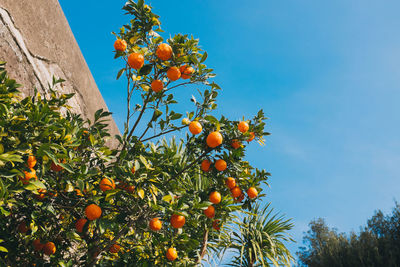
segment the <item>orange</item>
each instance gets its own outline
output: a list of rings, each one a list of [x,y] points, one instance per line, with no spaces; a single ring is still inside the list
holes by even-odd
[[[36,165],[37,161],[35,157],[36,156],[30,155],[28,158],[27,162],[27,166],[31,169]]]
[[[171,81],[175,81],[179,79],[181,77],[181,73],[177,67],[173,67],[169,68],[167,72],[167,76]]]
[[[163,82],[160,80],[153,80],[151,84],[151,87],[154,92],[158,92],[162,91],[162,90],[164,87]]]
[[[110,190],[115,189],[115,183],[113,179],[109,178],[103,178],[100,182],[100,187],[101,191],[105,192],[106,191]]]
[[[189,125],[189,131],[194,135],[201,133],[202,129],[202,125],[197,121],[192,121]]]
[[[37,190],[39,194],[34,196],[36,197],[35,198],[39,200],[43,200],[45,197],[45,193],[48,191],[44,189],[39,189]]]
[[[124,189],[129,193],[133,193],[135,188],[135,186],[133,185],[129,185],[131,186],[128,186]]]
[[[212,191],[214,192],[210,193],[209,198],[210,202],[214,203],[212,204],[217,204],[221,202],[221,194],[218,192],[216,191]]]
[[[247,122],[243,121],[241,121],[238,125],[238,130],[243,133],[247,132],[249,130],[249,126]]]
[[[180,67],[181,77],[183,79],[189,79],[194,72],[194,69],[190,66],[184,65]]]
[[[172,226],[172,227],[177,228],[182,228],[185,223],[185,217],[181,215],[175,214],[174,213],[171,217],[170,222]]]
[[[115,244],[112,245],[109,249],[110,253],[118,253],[120,249],[120,245],[115,243]]]
[[[207,216],[205,217],[212,218],[215,216],[215,208],[213,206],[209,206],[208,208],[204,210],[204,214]]]
[[[120,51],[125,51],[127,47],[127,43],[126,41],[121,39],[117,39],[114,43],[114,46],[115,50]]]
[[[221,221],[219,220],[214,220],[212,224],[212,226],[215,230],[219,231],[221,227]]]
[[[206,172],[209,171],[211,163],[209,160],[206,159],[202,161],[201,165],[201,169]]]
[[[40,239],[35,239],[32,244],[34,248],[35,251],[41,251],[43,249],[44,245],[43,243],[42,245]]]
[[[131,169],[132,174],[135,174],[135,167],[134,165]]]
[[[242,194],[242,190],[237,186],[236,186],[232,188],[231,191],[233,197],[236,198],[240,196]]]
[[[226,161],[222,160],[223,159],[218,159],[215,163],[215,168],[219,171],[224,171],[227,167],[227,165]]]
[[[18,225],[18,228],[17,228],[20,233],[26,233],[29,229],[26,225],[26,224],[24,221],[22,222]]]
[[[222,144],[223,138],[220,132],[214,131],[216,132],[211,132],[207,137],[206,142],[209,147],[214,148]]]
[[[51,164],[51,167],[50,167],[52,171],[58,172],[64,169],[63,168],[63,167],[59,165],[54,163],[53,161]]]
[[[149,225],[150,229],[154,231],[159,231],[162,227],[162,223],[158,218],[154,218],[150,220]]]
[[[128,59],[128,63],[130,67],[136,69],[136,70],[141,68],[144,64],[144,58],[142,54],[138,53],[133,53],[129,55]]]
[[[102,211],[100,207],[98,205],[94,204],[91,204],[85,208],[85,213],[86,217],[90,220],[95,220],[101,217]]]
[[[170,59],[172,55],[172,48],[169,44],[165,43],[163,43],[159,45],[156,51],[156,54],[158,58],[165,61]]]
[[[250,199],[253,199],[257,197],[258,193],[257,189],[253,187],[251,187],[247,190],[247,194]]]
[[[34,169],[30,169],[30,172],[24,171],[25,177],[20,177],[20,181],[21,180],[23,184],[28,184],[30,179],[37,179],[36,172]]]
[[[255,136],[255,133],[253,132],[248,133],[250,134],[250,137],[246,140],[249,142],[253,140],[254,140]]]
[[[166,256],[169,261],[174,261],[177,257],[177,252],[175,248],[169,248],[167,251]]]
[[[227,187],[230,189],[234,188],[236,186],[236,182],[234,178],[232,177],[228,177],[225,182]]]
[[[77,232],[82,233],[85,225],[87,223],[87,219],[82,218],[78,220],[75,224],[75,229],[76,227]]]
[[[55,253],[56,251],[56,247],[54,243],[52,242],[47,242],[43,247],[44,254],[49,255],[51,255]]]
[[[239,197],[236,199],[235,198],[235,202],[242,202],[244,198],[245,197],[243,193],[241,193]]]
[[[241,142],[239,140],[235,139],[233,140],[232,141],[231,145],[234,149],[238,149],[241,145]]]

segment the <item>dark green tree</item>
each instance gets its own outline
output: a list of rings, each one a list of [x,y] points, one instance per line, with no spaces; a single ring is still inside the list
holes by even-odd
[[[339,233],[336,229],[328,227],[323,219],[319,218],[310,222],[310,229],[306,234],[302,240],[306,247],[301,247],[298,253],[300,266],[311,266],[311,267],[324,266],[400,266],[400,206],[397,202],[390,215],[385,215],[379,209],[368,221],[366,226],[362,226],[359,233],[352,232],[348,235],[344,233]]]

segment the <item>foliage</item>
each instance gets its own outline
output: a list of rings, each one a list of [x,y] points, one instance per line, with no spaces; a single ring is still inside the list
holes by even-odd
[[[307,247],[302,247],[298,255],[300,260],[299,264],[306,266],[398,266],[400,263],[400,246],[399,242],[400,238],[399,224],[400,220],[400,206],[397,202],[391,214],[386,216],[380,210],[376,212],[372,218],[368,220],[367,225],[361,228],[359,233],[352,232],[348,235],[342,233],[338,233],[336,229],[330,229],[323,219],[318,219],[310,223],[310,229],[304,237],[304,243]]]
[[[239,121],[230,120],[224,116],[218,119],[210,113],[217,108],[216,99],[220,87],[211,80],[215,75],[205,64],[207,53],[200,49],[197,39],[179,34],[166,40],[173,52],[170,60],[160,60],[155,52],[164,39],[156,33],[161,31],[159,19],[144,2],[139,2],[128,1],[123,9],[133,17],[129,24],[123,26],[117,35],[119,39],[127,41],[127,48],[121,41],[114,56],[124,61],[124,66],[118,73],[117,78],[125,77],[127,84],[127,118],[122,136],[110,137],[107,128],[107,119],[111,113],[100,110],[95,113],[93,121],[83,119],[69,110],[66,102],[74,95],[58,95],[56,88],[64,81],[55,79],[43,97],[35,91],[35,96],[23,98],[19,95],[17,83],[8,77],[2,62],[0,73],[0,212],[1,260],[4,265],[25,265],[37,264],[69,266],[82,265],[128,265],[133,262],[139,266],[161,265],[188,266],[199,264],[207,253],[212,253],[207,244],[229,244],[224,241],[234,229],[234,221],[238,212],[258,212],[251,208],[256,201],[264,196],[261,185],[267,184],[268,172],[254,168],[245,159],[246,141],[254,135],[260,143],[268,133],[264,132],[265,118],[263,111],[247,121],[250,130],[243,133],[238,130]],[[177,112],[179,87],[197,85],[197,93],[192,95],[193,110],[187,111],[182,125],[177,122],[184,114]],[[252,186],[260,193],[256,199],[234,199],[225,185],[225,178],[234,176],[237,184],[244,192]],[[272,245],[282,247],[282,253],[289,255],[280,242],[285,239],[277,231],[268,244],[263,241],[258,252],[273,262]],[[191,66],[194,71],[187,79],[174,81],[167,78],[167,71],[172,66],[180,67]],[[194,135],[188,133],[178,141],[174,137],[168,141],[163,137],[175,133],[185,133],[188,120],[201,122],[202,133]],[[205,159],[212,161],[223,158],[227,163],[227,169],[221,172],[213,168],[206,172],[201,170],[201,162]],[[202,212],[212,204],[207,196],[217,190],[222,196],[221,203],[214,204],[216,216],[211,220]],[[224,143],[214,148],[208,147],[206,141],[208,134],[214,131],[221,132]],[[172,214],[185,216],[184,228],[174,229],[169,222]],[[143,54],[144,66],[132,68],[129,56],[134,53]],[[158,217],[162,222],[161,231],[150,230],[149,221]],[[166,253],[169,248],[176,248],[178,256],[174,261],[167,260]],[[151,90],[153,80],[161,80],[165,88],[158,92]],[[36,246],[48,242],[55,243],[56,252]],[[111,149],[105,144],[109,138],[116,138],[119,144]],[[211,227],[218,219],[224,227],[218,231]],[[96,204],[100,209],[88,211],[87,207]],[[232,148],[232,141],[240,142],[240,147]],[[141,98],[142,103],[132,101]],[[263,226],[271,227],[269,221]],[[287,227],[278,228],[286,232]]]

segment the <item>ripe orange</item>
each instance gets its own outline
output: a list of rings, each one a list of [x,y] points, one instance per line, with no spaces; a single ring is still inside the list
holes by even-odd
[[[35,157],[36,156],[30,155],[28,158],[27,162],[27,166],[31,169],[36,165],[37,161]]]
[[[166,256],[169,261],[174,261],[177,257],[177,252],[175,248],[169,248],[167,251]]]
[[[208,136],[206,140],[208,146],[212,148],[214,148],[222,144],[223,138],[220,132],[214,131],[216,132],[211,132]]]
[[[101,217],[102,211],[100,207],[98,205],[94,204],[91,204],[85,208],[85,213],[86,217],[90,220],[95,220]]]
[[[22,222],[18,225],[18,228],[17,228],[20,233],[25,233],[29,230],[29,226],[28,228],[26,224],[24,221]]]
[[[217,204],[221,202],[221,194],[219,192],[215,191],[214,191],[210,193],[209,198],[210,202],[214,203],[212,204]]]
[[[243,133],[247,132],[249,130],[249,126],[247,122],[243,121],[241,121],[238,125],[238,130]]]
[[[231,145],[234,149],[238,149],[241,145],[241,142],[239,140],[235,139],[233,140],[232,141]]]
[[[247,194],[250,199],[253,199],[257,197],[258,193],[257,189],[253,187],[251,187],[247,190]]]
[[[197,121],[192,121],[189,125],[189,131],[194,135],[201,133],[202,129],[202,125]]]
[[[227,167],[227,165],[226,161],[222,160],[223,159],[218,159],[215,163],[215,168],[219,171],[224,171]]]
[[[158,218],[154,218],[150,220],[149,225],[150,229],[154,231],[159,231],[162,227],[162,223]]]
[[[248,142],[252,142],[250,141],[254,140],[255,136],[255,133],[253,132],[248,133],[250,134],[250,136],[247,140]]]
[[[22,177],[20,178],[23,184],[28,184],[30,179],[37,179],[36,172],[34,169],[30,169],[30,172],[24,171],[25,177],[25,178]]]
[[[87,219],[82,218],[78,220],[75,224],[75,229],[76,227],[77,232],[82,233],[83,231],[83,229],[86,223],[87,223]]]
[[[35,198],[39,200],[43,200],[45,197],[45,195],[47,191],[46,189],[39,189],[37,190],[39,194],[34,196],[36,197]]]
[[[154,92],[158,92],[162,91],[162,90],[164,87],[163,82],[160,80],[153,80],[151,84],[151,87]]]
[[[127,43],[126,41],[121,39],[117,39],[114,43],[114,46],[115,50],[120,51],[125,51],[127,47]]]
[[[209,206],[208,208],[204,210],[204,215],[205,213],[206,217],[211,218],[215,217],[215,208],[213,206]]]
[[[138,53],[133,53],[129,55],[128,59],[128,63],[130,67],[136,69],[136,70],[141,68],[144,64],[144,58],[142,54]]]
[[[192,75],[194,73],[194,69],[190,66],[186,65],[184,65],[180,67],[181,77],[183,79],[189,79]]]
[[[41,251],[43,249],[44,245],[44,244],[41,243],[40,239],[35,239],[32,244],[34,248],[35,251]]]
[[[232,188],[231,191],[233,197],[236,198],[240,196],[242,194],[242,190],[237,186],[236,186]]]
[[[156,54],[158,58],[165,61],[170,59],[172,55],[172,48],[169,44],[165,43],[163,43],[159,45],[156,51]]]
[[[182,228],[185,223],[185,217],[181,215],[175,214],[174,213],[171,217],[170,222],[172,226],[172,227],[177,228]]]
[[[100,182],[100,186],[99,184],[101,191],[103,191],[104,192],[110,190],[115,189],[115,183],[113,179],[109,178],[103,178]]]
[[[201,165],[201,169],[206,172],[209,171],[211,164],[212,163],[208,160],[206,159],[202,161]]]
[[[51,255],[55,253],[56,251],[56,247],[54,243],[52,242],[47,242],[43,247],[44,254],[49,255]]]
[[[131,169],[132,174],[135,174],[135,167],[134,165]]]
[[[227,187],[230,189],[234,188],[236,186],[236,182],[234,178],[232,177],[228,177],[225,182]]]
[[[112,245],[109,249],[110,253],[118,253],[120,249],[120,245],[115,243],[115,244]]]
[[[181,77],[181,73],[177,67],[173,67],[169,68],[167,72],[167,76],[171,81],[175,81],[179,79]]]
[[[59,165],[54,163],[53,161],[51,164],[51,167],[50,167],[52,171],[58,172],[64,169],[63,168],[63,167]]]
[[[212,226],[215,230],[219,231],[221,227],[221,221],[219,220],[214,220],[212,224]]]

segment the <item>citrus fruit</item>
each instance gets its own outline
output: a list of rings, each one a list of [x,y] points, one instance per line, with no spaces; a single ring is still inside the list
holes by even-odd
[[[238,130],[243,133],[247,132],[249,130],[249,126],[247,122],[243,121],[241,121],[238,125]]]
[[[219,220],[214,220],[212,224],[213,229],[217,230],[218,231],[220,230],[221,226],[221,221]]]
[[[202,170],[207,172],[208,171],[209,171],[211,164],[212,163],[208,160],[206,159],[204,160],[203,160],[201,164],[201,168]]]
[[[163,43],[159,45],[156,51],[156,54],[158,58],[165,61],[170,59],[172,55],[172,48],[169,44],[165,43]]]
[[[85,208],[85,213],[86,217],[90,220],[95,220],[101,217],[102,211],[100,207],[98,205],[94,204],[91,204]]]
[[[56,251],[56,247],[54,243],[52,242],[47,242],[43,247],[44,254],[49,255],[51,255],[55,253]]]
[[[112,245],[109,249],[110,253],[118,253],[120,249],[120,245],[115,243],[115,244]]]
[[[173,67],[169,68],[167,72],[167,76],[171,81],[175,81],[179,79],[181,77],[181,73],[177,67]]]
[[[100,182],[100,186],[99,184],[101,191],[103,191],[104,192],[110,190],[115,189],[115,183],[113,179],[109,178],[103,178]]]
[[[210,193],[209,198],[210,202],[214,203],[212,204],[217,204],[221,202],[221,194],[219,192],[215,191],[214,191]]]
[[[235,149],[237,149],[241,146],[241,142],[236,139],[232,140],[231,146]]]
[[[31,155],[28,157],[27,164],[28,168],[32,169],[35,165],[36,165],[37,161],[35,157],[36,156]]]
[[[75,224],[75,229],[76,227],[77,232],[82,233],[83,231],[83,229],[86,223],[87,223],[87,219],[82,218],[78,220]]]
[[[114,43],[114,46],[115,50],[120,51],[125,51],[127,47],[127,43],[126,41],[121,39],[117,39]]]
[[[190,66],[186,65],[184,65],[180,67],[181,77],[183,79],[189,79],[192,75],[194,73],[194,69]]]
[[[162,223],[158,218],[154,218],[150,220],[149,225],[150,229],[154,231],[159,231],[162,227]]]
[[[201,133],[202,129],[202,125],[197,121],[192,121],[189,125],[189,131],[194,135]]]
[[[236,186],[232,188],[231,191],[233,197],[236,198],[240,196],[242,194],[242,190],[237,186]]]
[[[247,140],[248,142],[252,142],[250,141],[254,140],[255,136],[255,133],[253,132],[248,133],[250,134],[250,136]]]
[[[141,68],[144,64],[144,58],[142,54],[138,53],[133,53],[129,55],[128,59],[128,63],[131,68],[136,69],[136,70]]]
[[[204,210],[204,214],[207,216],[205,217],[212,218],[215,216],[215,208],[213,206],[209,206],[208,208]]]
[[[151,84],[151,87],[154,92],[158,92],[162,91],[162,90],[164,87],[163,82],[160,80],[153,80]]]
[[[175,248],[169,248],[167,251],[166,256],[169,261],[174,261],[177,257],[177,252]]]
[[[177,228],[182,228],[185,223],[185,217],[181,215],[175,214],[174,213],[171,217],[170,222],[172,226],[172,227]]]
[[[223,159],[218,159],[215,163],[215,168],[219,171],[224,171],[227,167],[227,165],[226,161],[222,160]]]
[[[207,137],[206,142],[209,147],[214,148],[222,144],[223,139],[222,134],[217,131],[213,131],[215,132],[211,132]]]
[[[225,182],[227,187],[230,189],[234,188],[236,186],[236,182],[234,178],[232,177],[228,177]]]
[[[35,251],[41,251],[43,249],[44,245],[44,244],[41,243],[40,239],[35,239],[32,244],[34,248]]]
[[[257,197],[258,193],[257,189],[253,187],[251,187],[247,190],[247,194],[250,199],[253,199]]]

